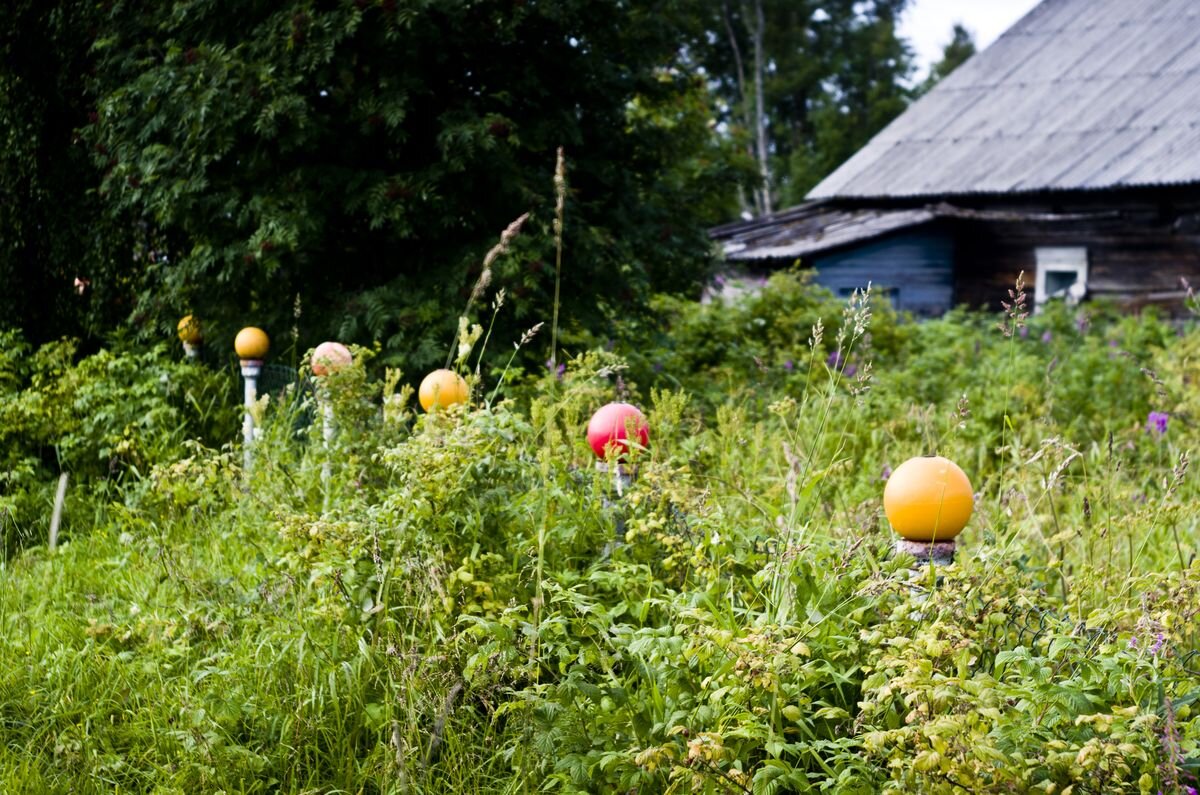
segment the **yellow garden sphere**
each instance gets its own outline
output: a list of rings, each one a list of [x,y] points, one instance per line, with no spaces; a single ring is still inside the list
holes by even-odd
[[[438,407],[444,408],[455,404],[468,402],[469,396],[469,388],[467,382],[455,372],[447,369],[439,369],[428,374],[421,383],[418,393],[419,402],[425,411],[429,412]]]
[[[203,334],[199,320],[192,315],[189,314],[181,318],[177,326],[178,336],[182,343],[194,345],[203,341]]]
[[[265,357],[269,349],[269,337],[264,331],[256,327],[247,327],[239,331],[235,339],[235,349],[240,359],[247,360],[257,360]]]
[[[906,540],[924,542],[940,542],[951,541],[960,533],[972,514],[974,505],[973,491],[968,478],[961,468],[947,458],[932,455],[909,459],[894,470],[886,484],[883,497],[885,513],[894,530]]]

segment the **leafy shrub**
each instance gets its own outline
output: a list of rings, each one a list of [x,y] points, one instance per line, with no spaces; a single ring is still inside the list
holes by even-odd
[[[47,344],[33,352],[15,332],[5,332],[0,338],[5,353],[0,362],[0,454],[5,471],[3,504],[6,528],[11,524],[19,537],[34,539],[49,513],[49,499],[58,471],[70,473],[78,485],[104,493],[105,485],[118,483],[128,474],[147,473],[154,465],[181,457],[186,439],[227,439],[233,426],[234,410],[227,402],[230,386],[227,375],[169,358],[163,346],[144,353],[121,353],[104,350],[79,359],[75,342],[68,340]],[[87,499],[77,500],[68,515],[83,512]]]

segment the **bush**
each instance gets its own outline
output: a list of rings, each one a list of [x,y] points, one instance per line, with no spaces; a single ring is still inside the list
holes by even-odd
[[[100,507],[113,486],[182,456],[188,439],[228,439],[236,414],[227,400],[232,388],[227,373],[214,373],[195,364],[173,360],[162,346],[145,353],[102,351],[79,359],[75,342],[68,340],[47,344],[34,351],[14,331],[0,334],[4,354],[0,361],[0,449],[4,470],[5,539],[43,539],[57,473],[68,472],[75,482],[69,517],[88,512],[88,492],[95,495]]]

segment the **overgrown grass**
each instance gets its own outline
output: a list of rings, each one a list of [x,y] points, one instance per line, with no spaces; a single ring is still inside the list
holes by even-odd
[[[34,540],[7,561],[0,584],[1,789],[17,792],[932,792],[1187,792],[1200,775],[1200,535],[1188,455],[1199,438],[1193,379],[1200,334],[1146,318],[1050,311],[1007,340],[992,318],[966,313],[915,326],[859,300],[843,311],[794,276],[779,276],[768,293],[733,307],[664,304],[660,333],[630,328],[630,338],[570,358],[566,374],[524,379],[486,406],[495,376],[483,372],[474,408],[417,416],[394,375],[374,382],[364,363],[330,378],[339,434],[326,450],[301,392],[266,401],[253,473],[241,473],[239,450],[180,445],[106,491],[105,502],[68,516],[68,542],[53,554]],[[879,497],[891,467],[932,449],[959,461],[977,487],[977,510],[960,541],[957,563],[933,571],[893,552]],[[587,416],[623,388],[648,411],[652,442],[620,497],[582,439]],[[1147,418],[1151,410],[1169,414],[1165,430]],[[321,484],[324,461],[333,460],[333,481]]]

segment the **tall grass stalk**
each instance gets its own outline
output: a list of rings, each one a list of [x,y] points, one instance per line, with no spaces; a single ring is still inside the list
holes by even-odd
[[[558,147],[554,183],[556,201],[553,228],[556,252],[554,297],[553,306],[550,361],[550,371],[553,373],[557,366],[557,345],[560,302],[564,220],[566,189],[565,160],[563,147]]]
[[[1024,273],[1022,269],[1018,275],[1013,289],[1008,291],[1010,301],[1000,301],[1006,315],[997,326],[1008,339],[1008,354],[1009,362],[1005,376],[1004,406],[1002,418],[998,471],[997,505],[999,508],[1004,492],[1005,463],[1008,453],[1005,449],[1006,436],[1011,423],[1009,412],[1016,353],[1015,343],[1019,330],[1025,326],[1025,320],[1028,316],[1027,297],[1025,292]]]
[[[784,447],[789,469],[788,479],[790,502],[788,517],[777,555],[771,583],[771,604],[775,612],[775,620],[781,624],[789,620],[792,601],[787,585],[789,579],[786,565],[790,552],[801,539],[797,538],[797,527],[802,507],[800,496],[806,491],[810,478],[814,477],[813,464],[820,446],[824,441],[831,413],[846,368],[858,342],[865,336],[871,320],[871,284],[863,290],[855,290],[847,301],[836,339],[832,366],[827,366],[827,382],[816,428],[809,441],[804,461],[800,462]],[[823,333],[823,328],[818,321],[809,340],[810,350],[810,368],[814,365],[816,348]],[[836,462],[843,448],[839,447],[827,466],[832,467]],[[864,363],[864,376],[869,378],[869,366]],[[799,447],[800,439],[792,438]]]
[[[506,290],[500,287],[492,303],[492,313],[487,330],[480,346],[475,352],[476,356],[476,361],[475,374],[478,378],[481,372],[482,361],[492,334],[496,319],[500,310],[504,305],[506,294]]]
[[[494,387],[492,392],[485,405],[490,408],[497,395],[505,382],[508,373],[514,360],[520,349],[534,338],[544,325],[544,322],[539,322],[525,332],[518,342],[514,343],[514,350],[507,361],[503,370]]]

